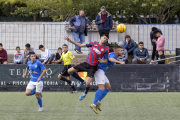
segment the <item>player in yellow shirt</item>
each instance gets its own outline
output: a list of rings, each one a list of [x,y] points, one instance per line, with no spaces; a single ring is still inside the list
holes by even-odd
[[[76,93],[78,92],[75,88],[70,79],[70,76],[67,71],[68,71],[68,69],[72,67],[71,64],[72,59],[74,59],[75,67],[77,63],[75,56],[69,51],[68,52],[68,47],[65,43],[63,46],[63,52],[61,58],[57,61],[53,61],[53,63],[56,63],[64,61],[64,68],[58,76],[58,79],[65,81],[70,85],[73,90],[72,93]],[[73,74],[72,76],[77,79],[82,83],[77,86],[80,87],[84,84],[85,84],[85,81],[80,77],[79,77],[77,73]]]

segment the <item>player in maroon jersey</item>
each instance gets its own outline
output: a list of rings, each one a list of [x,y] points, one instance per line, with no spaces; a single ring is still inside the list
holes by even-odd
[[[106,41],[107,42],[109,38],[109,36],[104,34],[104,35],[101,36],[100,42],[96,42],[96,41],[88,43],[89,44],[83,44],[77,43],[73,41],[68,37],[65,37],[65,41],[66,39],[69,43],[70,42],[75,45],[81,47],[92,47],[88,56],[85,62],[75,66],[76,67],[73,67],[69,69],[68,68],[68,72],[70,75],[74,73],[75,72],[79,72],[83,71],[87,72],[87,75],[86,88],[84,92],[80,97],[79,100],[83,100],[88,92],[90,87],[90,84],[95,73],[97,69],[98,64],[101,60],[102,61],[106,64],[108,63],[108,58],[109,50],[105,45]],[[106,59],[103,61],[102,58]]]

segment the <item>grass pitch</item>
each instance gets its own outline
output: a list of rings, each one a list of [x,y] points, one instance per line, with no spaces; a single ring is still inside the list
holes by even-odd
[[[102,102],[102,110],[99,114],[95,114],[89,106],[93,101],[94,96],[95,92],[89,92],[85,99],[82,101],[77,100],[82,93],[75,94],[71,94],[67,92],[43,92],[43,102],[44,112],[37,112],[38,108],[38,104],[35,96],[26,97],[24,92],[0,92],[0,120],[180,120],[180,93],[171,93],[155,92],[151,93],[147,92],[136,93],[132,92],[110,92]]]

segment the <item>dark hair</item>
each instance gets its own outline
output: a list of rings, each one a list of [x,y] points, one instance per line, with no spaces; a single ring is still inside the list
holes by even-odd
[[[145,44],[141,41],[140,40],[139,45],[142,44],[144,45]]]
[[[153,32],[158,29],[156,27],[152,27],[152,30]]]
[[[28,48],[32,46],[28,43],[24,46],[27,47],[28,47]]]
[[[17,45],[16,49],[19,48],[20,49],[19,45],[18,47]]]
[[[44,47],[43,45],[39,45],[39,49],[40,49]]]
[[[157,51],[162,51],[163,53],[163,50],[161,49]]]
[[[0,42],[0,46],[3,46],[2,42],[1,44]]]
[[[66,44],[62,45],[68,47],[68,45]]]
[[[153,33],[154,35],[160,32],[159,31],[157,28]]]
[[[126,38],[130,38],[131,39],[130,35],[126,35],[125,38],[126,40]]]
[[[101,37],[106,36],[109,40],[109,35],[107,34],[103,34]]]
[[[61,46],[60,48],[59,46],[58,50],[62,50]]]
[[[35,52],[29,52],[29,54],[30,56],[35,54]]]
[[[109,47],[110,47],[110,44],[107,42],[104,44]]]

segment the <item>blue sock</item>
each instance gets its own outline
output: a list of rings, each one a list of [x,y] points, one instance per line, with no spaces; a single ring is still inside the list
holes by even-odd
[[[103,91],[99,89],[98,89],[95,94],[95,98],[94,99],[93,104],[96,105],[98,101],[101,97],[103,93]]]
[[[30,96],[35,94],[35,90],[32,90],[30,94]]]
[[[37,101],[40,107],[42,107],[42,101],[41,96],[38,100],[37,98]]]
[[[81,82],[84,82],[84,80],[80,77],[79,76],[76,72],[72,74],[72,76]]]
[[[101,102],[102,99],[106,96],[109,91],[109,90],[105,88],[103,92],[101,97],[100,97],[98,101]]]

